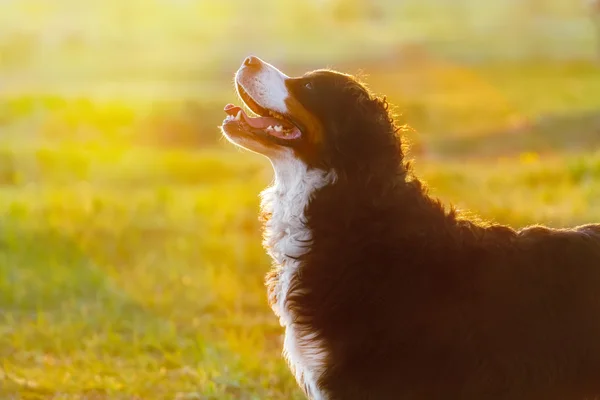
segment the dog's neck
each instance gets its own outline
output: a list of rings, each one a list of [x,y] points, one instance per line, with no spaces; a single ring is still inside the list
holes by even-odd
[[[307,253],[312,239],[312,233],[307,224],[305,212],[311,199],[317,190],[335,181],[335,174],[318,169],[311,169],[305,163],[290,154],[277,159],[271,159],[275,174],[274,184],[261,193],[261,207],[264,218],[264,225],[263,244],[267,252],[273,259],[275,267],[267,279],[271,307],[279,318],[282,325],[287,325],[289,319],[284,309],[284,305],[290,283],[296,274],[300,264],[298,258]]]
[[[292,310],[286,308],[286,302],[291,290],[297,295],[304,289],[293,288],[293,283],[296,278],[301,264],[299,258],[310,250],[312,233],[307,224],[305,213],[311,199],[319,189],[335,181],[336,177],[334,173],[310,168],[300,160],[291,156],[272,161],[275,173],[275,179],[273,185],[262,192],[261,208],[264,219],[264,239],[263,244],[274,261],[275,266],[269,273],[266,280],[270,304],[274,312],[279,318],[280,324],[286,328],[284,347],[284,354],[299,384],[312,399],[325,399],[319,392],[317,382],[323,367],[324,353],[319,342],[309,333],[300,334],[294,325],[295,317]]]
[[[264,229],[264,244],[269,254],[279,267],[284,267],[296,258],[306,253],[312,235],[306,224],[305,211],[311,199],[317,190],[335,181],[335,173],[311,168],[298,159],[290,155],[285,157],[271,160],[275,174],[274,184],[262,192],[261,209],[266,218]]]

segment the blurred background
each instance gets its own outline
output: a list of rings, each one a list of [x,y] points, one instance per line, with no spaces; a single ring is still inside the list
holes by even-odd
[[[234,149],[219,136],[224,104],[235,101],[232,76],[246,55],[256,54],[291,75],[326,66],[359,75],[374,92],[389,97],[400,123],[409,125],[404,140],[411,143],[416,172],[428,183],[434,195],[489,220],[519,226],[540,222],[559,227],[600,220],[600,1],[550,0],[243,0],[213,1],[205,0],[0,0],[0,398],[15,399],[302,399],[281,356],[281,330],[267,305],[262,279],[271,264],[260,246],[257,193],[271,181],[270,167],[263,158]]]

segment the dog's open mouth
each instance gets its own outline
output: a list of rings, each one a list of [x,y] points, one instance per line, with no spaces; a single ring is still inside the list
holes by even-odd
[[[301,130],[290,120],[290,117],[282,115],[274,111],[265,108],[261,106],[239,85],[238,86],[238,91],[244,103],[256,116],[249,116],[240,106],[236,106],[232,104],[227,104],[223,110],[228,114],[222,125],[233,124],[239,124],[240,129],[254,133],[262,133],[274,138],[285,140],[292,140],[299,139],[302,134]]]

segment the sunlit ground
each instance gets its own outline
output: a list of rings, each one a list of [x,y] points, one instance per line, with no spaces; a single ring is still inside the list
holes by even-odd
[[[272,179],[267,161],[231,148],[218,134],[224,103],[236,102],[231,77],[245,55],[253,52],[292,74],[325,65],[360,75],[376,93],[388,95],[400,122],[410,125],[404,140],[411,142],[416,171],[429,184],[432,194],[486,219],[517,226],[540,222],[563,227],[600,220],[600,57],[591,16],[582,4],[569,0],[525,1],[311,1],[88,1],[0,0],[0,399],[302,399],[280,354],[282,331],[267,305],[262,279],[270,264],[260,245],[257,193]]]

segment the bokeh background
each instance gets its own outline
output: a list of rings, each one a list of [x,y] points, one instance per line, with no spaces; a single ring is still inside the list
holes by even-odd
[[[258,156],[235,150],[219,136],[224,104],[236,101],[232,84],[233,73],[247,54],[256,54],[291,74],[327,66],[357,75],[394,104],[399,122],[410,126],[404,140],[411,142],[416,171],[430,185],[431,193],[489,220],[520,226],[540,222],[558,227],[600,220],[600,2],[567,0],[226,0],[0,0],[0,399],[302,399],[280,354],[282,331],[267,305],[262,278],[271,264],[260,247],[257,194],[272,179],[269,164]]]

